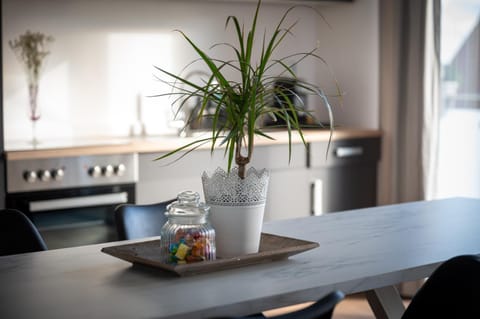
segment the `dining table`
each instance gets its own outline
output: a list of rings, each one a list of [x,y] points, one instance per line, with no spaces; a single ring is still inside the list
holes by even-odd
[[[411,202],[345,211],[301,218],[278,220],[264,223],[262,232],[317,243],[318,247],[285,258],[185,276],[181,276],[155,267],[138,265],[102,252],[102,248],[154,240],[159,238],[150,238],[44,251],[0,257],[0,318],[67,318],[71,319],[98,318],[209,318],[221,316],[240,316],[304,302],[318,300],[335,289],[347,294],[365,292],[376,318],[400,318],[405,309],[396,287],[401,283],[426,278],[443,262],[452,257],[465,254],[480,254],[480,198],[454,198]]]

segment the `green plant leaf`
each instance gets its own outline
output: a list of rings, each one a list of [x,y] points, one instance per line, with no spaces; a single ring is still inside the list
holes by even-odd
[[[234,58],[230,60],[224,60],[212,57],[196,45],[184,32],[177,30],[199,56],[184,68],[181,74],[198,63],[202,63],[208,68],[208,75],[202,80],[202,84],[197,84],[188,77],[191,72],[184,76],[175,74],[157,67],[160,73],[173,81],[159,80],[170,85],[172,92],[159,94],[155,96],[171,95],[176,106],[175,113],[188,112],[187,101],[193,99],[200,99],[195,110],[196,114],[189,114],[187,123],[197,120],[208,119],[212,122],[212,130],[209,138],[189,143],[158,158],[163,159],[183,151],[188,150],[181,157],[209,142],[212,154],[217,148],[224,148],[224,155],[228,160],[228,172],[235,162],[239,167],[239,171],[245,171],[245,167],[252,159],[256,137],[274,139],[259,126],[266,116],[274,120],[282,120],[288,137],[289,162],[292,156],[292,131],[297,131],[303,143],[307,144],[302,131],[302,126],[297,115],[299,111],[308,112],[301,101],[298,106],[291,102],[285,93],[274,85],[277,78],[287,76],[296,80],[298,86],[310,94],[319,96],[328,112],[330,123],[330,142],[332,137],[333,125],[333,114],[326,94],[314,84],[299,80],[294,71],[295,66],[309,58],[328,66],[325,60],[316,54],[316,48],[309,51],[296,53],[278,58],[275,52],[288,36],[293,35],[293,30],[298,21],[285,26],[288,16],[297,6],[290,7],[282,15],[269,36],[265,30],[261,39],[257,40],[257,26],[262,1],[258,1],[249,29],[245,31],[245,26],[234,16],[228,16],[225,22],[225,28],[233,27],[235,38],[234,43],[221,42],[210,46],[211,51],[222,45],[232,51]],[[280,96],[286,101],[281,108],[272,107],[269,102]],[[336,96],[341,97],[342,93],[335,78],[333,77],[337,89]],[[232,71],[240,81],[228,79]],[[275,76],[269,73],[277,68],[281,71]],[[297,93],[292,91],[288,93],[301,100]],[[258,41],[260,41],[260,47],[256,47]],[[259,56],[254,59],[255,53]]]

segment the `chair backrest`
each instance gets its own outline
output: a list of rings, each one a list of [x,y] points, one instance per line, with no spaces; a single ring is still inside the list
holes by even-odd
[[[479,305],[480,295],[480,256],[476,255],[461,255],[449,259],[441,264],[429,277],[423,285],[416,293],[411,300],[401,319],[429,318],[480,318],[480,309]]]
[[[125,240],[156,236],[160,236],[160,230],[167,219],[164,214],[166,210],[167,205],[174,201],[174,199],[154,204],[142,205],[127,204],[119,205],[115,210],[115,219],[119,240]]]
[[[340,291],[333,291],[311,305],[305,308],[285,314],[269,317],[275,319],[329,319],[331,318],[336,305],[342,300],[344,299],[344,294]],[[215,319],[257,319],[266,318],[261,314],[244,317],[218,317]]]
[[[47,247],[42,237],[35,226],[26,215],[19,211],[14,209],[4,209],[0,211],[0,256],[48,250]]]

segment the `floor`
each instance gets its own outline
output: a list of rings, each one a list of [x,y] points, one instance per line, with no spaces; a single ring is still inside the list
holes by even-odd
[[[371,309],[365,297],[361,293],[353,296],[348,296],[341,302],[336,307],[334,312],[333,319],[373,319],[375,318]]]
[[[357,294],[348,296],[336,306],[333,316],[333,319],[375,319],[372,311],[364,295],[362,294]],[[277,315],[288,312],[303,308],[309,304],[308,302],[304,304],[282,308],[277,309],[265,312],[264,313],[267,317]],[[403,301],[407,305],[409,301]]]

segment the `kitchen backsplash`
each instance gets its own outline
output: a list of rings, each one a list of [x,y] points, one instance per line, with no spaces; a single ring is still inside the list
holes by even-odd
[[[44,0],[40,1],[20,0],[2,0],[3,44],[3,86],[4,128],[6,140],[22,140],[31,138],[31,124],[28,118],[28,95],[24,71],[7,43],[27,30],[53,35],[54,39],[39,86],[39,104],[41,117],[36,128],[39,140],[59,137],[128,136],[139,115],[148,135],[167,134],[176,131],[171,124],[172,116],[171,99],[150,96],[170,90],[156,78],[154,66],[160,66],[175,73],[180,72],[184,66],[195,58],[194,52],[174,29],[181,29],[208,51],[214,43],[234,40],[232,30],[223,28],[227,15],[235,14],[248,26],[256,3],[239,1],[231,2],[125,0]],[[346,93],[344,107],[337,112],[337,118],[345,124],[371,128],[378,128],[378,60],[377,0],[358,0],[351,3],[339,3],[318,7],[332,27],[327,26],[314,11],[303,7],[296,8],[289,19],[293,22],[299,20],[293,34],[278,51],[278,57],[301,51],[308,51],[317,45]],[[298,74],[308,80],[327,85],[327,90],[333,91],[331,78],[318,62],[307,61],[297,67]],[[285,4],[263,3],[260,30],[270,30],[289,6]],[[215,50],[224,57],[231,54],[227,49]],[[366,107],[367,115],[354,109],[360,107]],[[308,100],[313,109],[319,101]],[[343,109],[351,104],[353,111]],[[352,59],[352,47],[356,51]]]

